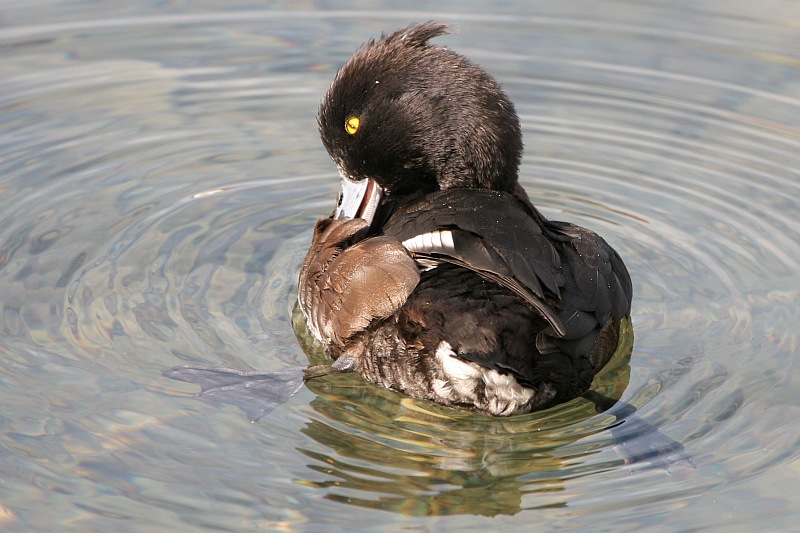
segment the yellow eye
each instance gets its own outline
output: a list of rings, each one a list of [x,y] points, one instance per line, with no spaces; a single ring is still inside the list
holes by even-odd
[[[357,132],[360,125],[360,119],[356,117],[351,117],[346,121],[345,125],[345,129],[348,134],[353,135]]]

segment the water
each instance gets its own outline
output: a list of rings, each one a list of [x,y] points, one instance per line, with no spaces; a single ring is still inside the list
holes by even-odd
[[[434,13],[425,2],[397,12],[386,2],[305,2],[291,8],[260,2],[87,3],[89,2],[0,2],[0,528],[11,531],[338,530],[447,530],[597,528],[623,532],[653,525],[674,529],[792,529],[800,518],[796,481],[800,472],[800,409],[797,404],[800,200],[800,8],[795,1],[569,2],[446,2]],[[606,237],[624,257],[634,279],[635,350],[599,377],[596,388],[636,405],[642,418],[684,445],[696,465],[664,469],[624,464],[606,427],[611,420],[580,399],[538,415],[493,419],[415,402],[345,375],[318,380],[255,426],[235,407],[205,404],[192,397],[197,388],[160,377],[162,368],[188,363],[274,370],[309,362],[291,329],[297,275],[315,220],[330,211],[337,185],[334,169],[316,136],[315,108],[337,69],[362,41],[410,22],[433,19],[457,24],[459,33],[438,40],[482,64],[501,81],[520,112],[527,146],[520,179],[546,215],[587,225]]]

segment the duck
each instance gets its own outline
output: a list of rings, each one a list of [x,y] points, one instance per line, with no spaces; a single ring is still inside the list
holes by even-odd
[[[364,43],[337,73],[320,106],[317,119],[322,142],[338,171],[340,188],[332,213],[316,222],[311,243],[298,277],[298,306],[311,333],[332,360],[329,364],[267,372],[185,366],[164,371],[166,376],[201,385],[202,395],[242,406],[255,421],[291,396],[308,380],[332,373],[355,372],[370,382],[420,400],[494,416],[516,415],[546,409],[583,395],[620,345],[622,328],[630,327],[632,280],[619,254],[599,235],[576,224],[546,219],[531,201],[517,178],[523,150],[521,126],[513,104],[494,77],[464,56],[429,41],[449,33],[446,24],[430,22],[405,27]]]
[[[619,254],[596,233],[574,224],[547,220],[532,204],[517,178],[523,147],[520,122],[510,99],[486,71],[463,56],[428,41],[447,32],[446,25],[432,22],[404,28],[367,43],[338,72],[320,107],[318,119],[321,138],[340,175],[340,192],[333,214],[317,223],[311,247],[299,275],[299,304],[313,334],[339,366],[351,368],[367,380],[415,398],[498,416],[534,412],[572,399],[584,393],[618,347],[621,323],[630,317],[633,284]]]

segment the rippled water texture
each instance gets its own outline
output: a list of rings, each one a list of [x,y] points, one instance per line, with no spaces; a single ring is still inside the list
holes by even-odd
[[[426,2],[401,13],[388,2],[300,2],[295,12],[264,2],[91,3],[87,2],[0,2],[0,529],[13,531],[272,530],[515,530],[574,528],[633,530],[655,525],[675,529],[792,529],[800,519],[800,409],[798,405],[798,289],[800,285],[800,6],[796,1],[586,2],[443,2],[433,13]],[[506,87],[521,116],[527,146],[520,179],[546,215],[587,225],[605,236],[625,258],[634,280],[634,350],[597,379],[596,389],[636,405],[642,418],[685,446],[697,468],[680,463],[666,470],[627,464],[607,426],[614,419],[579,399],[543,413],[509,419],[493,419],[415,402],[347,375],[320,379],[256,425],[235,408],[194,399],[196,387],[162,378],[161,369],[185,363],[274,370],[309,363],[291,328],[297,274],[315,219],[330,211],[337,186],[335,171],[316,136],[315,108],[337,69],[361,42],[384,31],[429,18],[457,24],[459,33],[438,40],[485,66]]]

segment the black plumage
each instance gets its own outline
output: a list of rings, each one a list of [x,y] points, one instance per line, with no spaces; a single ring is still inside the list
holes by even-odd
[[[548,221],[533,207],[508,194],[490,190],[450,189],[428,195],[399,209],[383,228],[383,234],[405,241],[417,235],[443,230],[453,233],[454,250],[431,248],[425,252],[412,252],[411,257],[449,263],[474,271],[480,276],[509,289],[539,314],[549,327],[538,328],[540,347],[554,344],[575,358],[590,353],[604,324],[617,323],[629,313],[632,290],[629,276],[616,252],[594,233],[575,225]],[[524,368],[536,365],[536,360],[527,349],[519,364],[509,369],[524,376]],[[601,355],[594,364],[596,372],[605,363]],[[601,351],[616,348],[616,342]],[[439,290],[448,291],[443,283]]]

